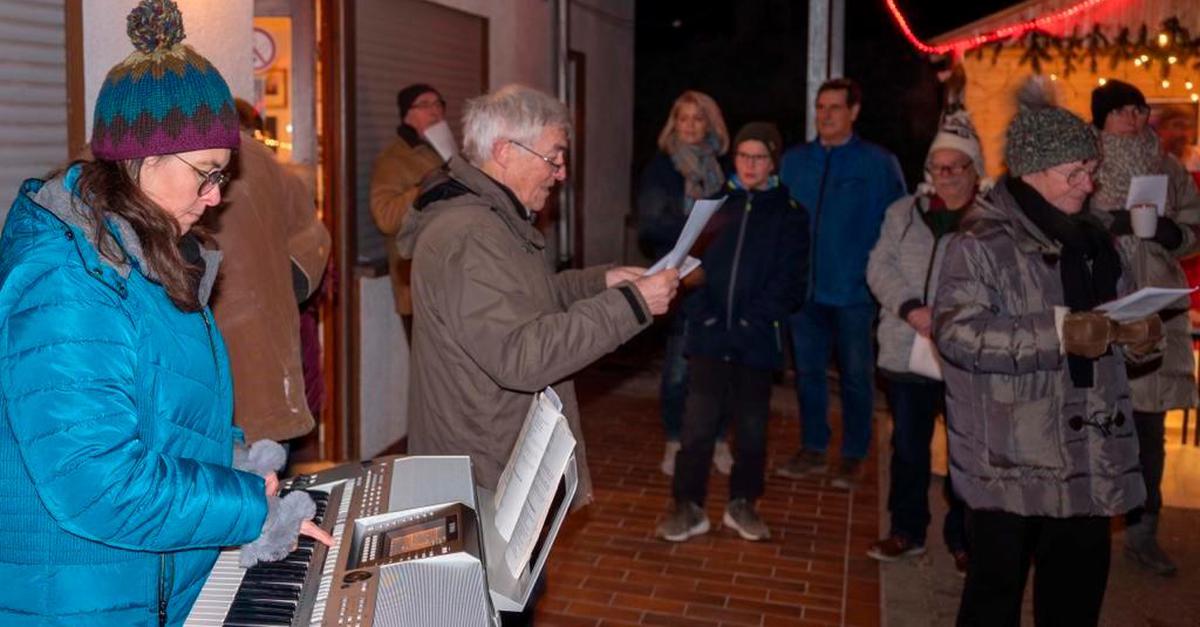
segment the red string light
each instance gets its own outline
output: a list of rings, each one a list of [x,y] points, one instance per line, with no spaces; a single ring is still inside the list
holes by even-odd
[[[1110,0],[1084,0],[1064,9],[1034,19],[1005,26],[985,34],[980,34],[934,46],[923,42],[916,37],[909,26],[906,19],[896,5],[896,0],[885,0],[886,4],[899,28],[912,45],[922,52],[932,54],[942,54],[952,51],[963,51],[995,41],[1015,37],[1019,37],[1032,30],[1046,27],[1052,24],[1066,20]]]

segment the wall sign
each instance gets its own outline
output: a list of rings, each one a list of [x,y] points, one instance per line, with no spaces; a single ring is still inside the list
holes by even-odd
[[[253,28],[252,64],[254,72],[261,72],[266,70],[272,66],[276,57],[276,45],[274,39],[270,33],[260,28]]]

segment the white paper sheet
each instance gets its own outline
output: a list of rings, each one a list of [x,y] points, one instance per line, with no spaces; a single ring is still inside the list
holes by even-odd
[[[931,339],[917,333],[910,353],[909,362],[909,371],[929,378],[941,381],[943,377],[941,365],[941,359]]]
[[[1160,217],[1165,214],[1165,204],[1167,193],[1168,177],[1163,175],[1132,176],[1125,206],[1127,210],[1137,205],[1144,204],[1151,204],[1155,206]]]
[[[697,268],[701,266],[701,260],[688,254],[678,268],[680,280],[685,277]],[[666,268],[667,257],[664,256],[644,273],[644,276],[658,272]]]
[[[647,270],[647,275],[669,268],[675,268],[680,269],[681,277],[684,273],[683,266],[689,252],[710,218],[720,207],[728,197],[722,197],[718,199],[696,201],[690,213],[682,231],[672,250]]]
[[[424,137],[434,148],[437,153],[446,161],[458,153],[457,143],[449,126],[444,119],[428,127],[423,133]]]
[[[1159,312],[1197,289],[1198,288],[1168,288],[1146,287],[1124,297],[1100,305],[1096,309],[1104,313],[1111,319],[1117,322],[1127,322],[1140,319]]]
[[[494,498],[496,529],[505,540],[510,540],[528,498],[558,422],[565,422],[562,412],[562,403],[552,388],[547,387],[544,391],[535,395],[514,448],[498,482]]]

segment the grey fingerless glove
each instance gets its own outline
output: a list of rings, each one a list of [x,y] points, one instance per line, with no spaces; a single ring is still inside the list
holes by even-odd
[[[265,478],[271,473],[281,470],[286,462],[287,453],[281,445],[271,440],[261,439],[248,446],[239,444],[235,446],[233,464],[235,469],[253,473]]]
[[[314,501],[306,492],[294,491],[281,498],[274,496],[267,497],[268,513],[260,535],[256,540],[241,547],[239,563],[243,568],[248,568],[260,562],[273,562],[284,558],[291,552],[298,539],[301,523],[314,517],[316,510]]]

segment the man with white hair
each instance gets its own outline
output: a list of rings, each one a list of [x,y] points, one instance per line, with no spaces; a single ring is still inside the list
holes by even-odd
[[[544,253],[545,240],[533,223],[555,184],[565,179],[570,123],[564,104],[528,86],[511,85],[468,101],[464,118],[464,154],[424,181],[423,190],[398,235],[401,255],[412,260],[413,316],[413,368],[409,404],[409,452],[416,454],[469,454],[480,486],[494,489],[521,429],[533,395],[549,385],[557,392],[576,439],[580,481],[575,507],[592,500],[575,393],[569,377],[649,326],[653,315],[664,314],[678,287],[677,271],[670,269],[645,277],[641,268],[602,266],[554,273]]]

